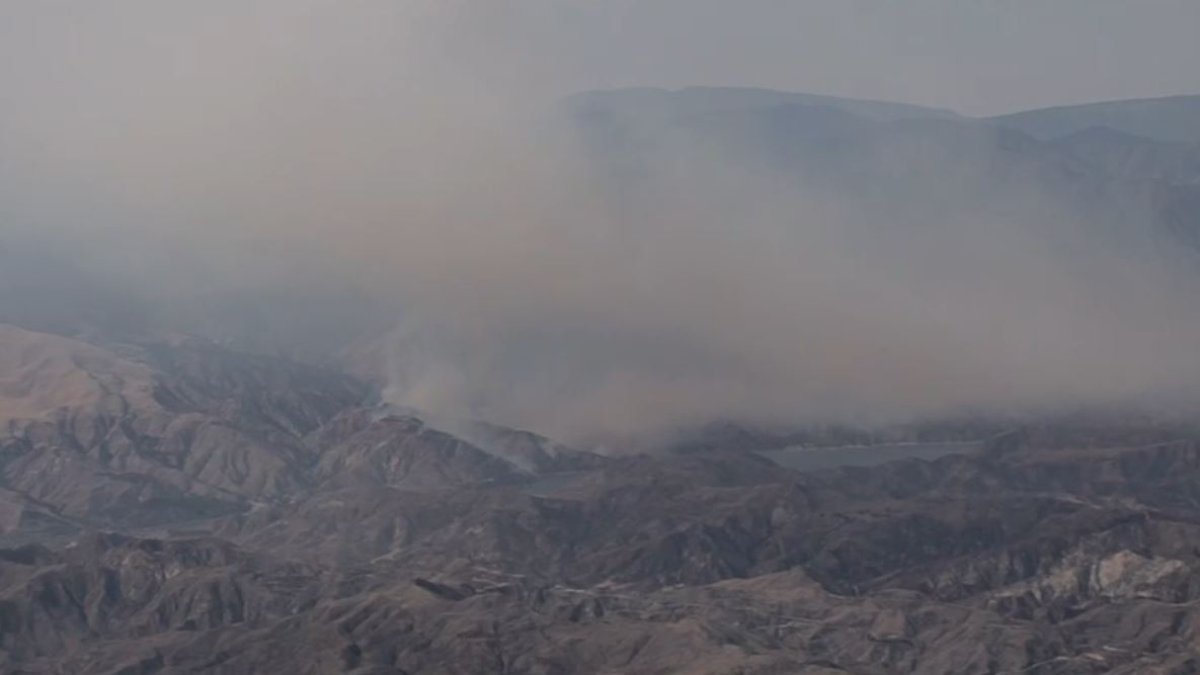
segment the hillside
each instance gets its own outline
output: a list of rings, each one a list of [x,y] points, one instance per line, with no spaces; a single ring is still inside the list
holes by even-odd
[[[800,439],[724,431],[700,445],[609,460],[495,425],[462,427],[475,443],[377,404],[353,380],[283,360],[239,354],[200,343],[101,346],[5,327],[4,377],[73,382],[64,358],[88,376],[122,375],[127,388],[108,388],[109,399],[83,396],[73,387],[28,389],[40,401],[62,401],[48,417],[39,406],[12,407],[2,464],[4,533],[0,545],[0,665],[10,673],[491,672],[757,673],[1180,672],[1200,657],[1192,627],[1200,614],[1197,493],[1200,438],[1192,427],[1164,420],[1070,418],[1025,424],[999,435],[948,445],[948,456],[802,471],[785,468],[757,454]],[[943,436],[961,439],[966,427],[948,425]],[[829,467],[834,451],[824,449],[816,466]]]
[[[1138,99],[1065,106],[1019,112],[990,118],[995,123],[1024,132],[1041,139],[1053,139],[1081,132],[1094,127],[1105,127],[1121,132],[1164,142],[1200,143],[1200,95],[1147,99]]]

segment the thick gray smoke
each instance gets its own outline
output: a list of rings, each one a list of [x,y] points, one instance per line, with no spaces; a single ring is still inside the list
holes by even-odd
[[[392,401],[442,414],[477,416],[573,438],[663,431],[723,418],[777,424],[826,420],[874,422],[979,409],[1009,412],[1118,401],[1194,385],[1200,369],[1193,353],[1200,331],[1193,277],[1139,221],[1140,201],[1109,224],[1033,170],[1006,182],[955,170],[958,153],[876,145],[862,166],[885,167],[862,181],[799,179],[748,141],[730,146],[668,141],[626,163],[597,157],[596,143],[549,100],[578,64],[522,48],[554,3],[365,3],[285,2],[31,4],[0,9],[0,213],[7,246],[35,246],[79,271],[78,284],[136,297],[143,313],[178,318],[203,313],[217,297],[237,296],[299,306],[295,340],[312,325],[338,324],[330,339],[372,344]],[[971,144],[971,168],[1006,162]],[[252,303],[224,318],[234,323],[270,309]],[[342,297],[369,297],[362,313],[347,312]],[[569,35],[549,41],[569,53]]]

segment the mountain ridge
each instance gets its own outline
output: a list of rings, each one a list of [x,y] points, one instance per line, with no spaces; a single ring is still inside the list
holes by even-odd
[[[690,108],[695,112],[732,111],[792,104],[829,107],[876,121],[892,121],[904,119],[951,119],[980,121],[1019,130],[1041,140],[1053,140],[1095,127],[1109,127],[1117,131],[1169,143],[1200,143],[1200,122],[1195,122],[1195,111],[1200,108],[1200,94],[1184,94],[1154,97],[1109,100],[1026,109],[995,115],[965,115],[949,109],[915,104],[762,88],[696,86],[672,89],[649,87],[634,87],[592,90],[571,95],[563,101],[569,108],[591,112],[610,106],[622,99],[625,106],[636,105],[644,112],[660,112],[671,107]]]

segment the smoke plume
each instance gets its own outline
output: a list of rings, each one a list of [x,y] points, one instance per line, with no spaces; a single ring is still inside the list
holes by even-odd
[[[1033,411],[1185,390],[1198,382],[1196,284],[1186,256],[1163,245],[1145,204],[1131,196],[1122,214],[1100,213],[1044,170],[1012,159],[992,131],[968,123],[966,144],[946,146],[940,127],[874,145],[849,168],[811,162],[797,172],[749,137],[676,125],[629,132],[634,148],[614,160],[557,94],[576,68],[569,34],[543,40],[552,3],[345,3],[293,0],[284,2],[19,4],[0,9],[0,223],[11,261],[42,250],[55,267],[6,265],[5,313],[14,314],[26,288],[49,289],[37,274],[78,280],[46,296],[52,304],[98,291],[130,300],[119,321],[226,331],[286,304],[295,320],[273,338],[282,345],[326,328],[325,353],[356,339],[382,345],[377,371],[391,401],[444,415],[480,417],[572,438],[663,432],[722,418],[771,425],[833,420],[871,423],[972,410]],[[211,316],[214,298],[248,298],[239,311]]]

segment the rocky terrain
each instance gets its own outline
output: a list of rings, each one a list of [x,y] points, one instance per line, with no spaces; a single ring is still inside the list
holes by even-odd
[[[534,434],[480,423],[436,425],[376,402],[369,388],[345,376],[281,359],[241,354],[194,340],[149,344],[93,343],[6,326],[0,329],[4,430],[0,470],[0,671],[15,673],[1042,673],[1188,673],[1200,671],[1200,432],[1176,421],[1077,416],[1003,429],[946,425],[947,455],[905,459],[891,446],[883,464],[829,467],[828,449],[815,469],[791,470],[768,459],[806,439],[715,428],[705,439],[656,453],[609,458],[565,447]],[[885,439],[933,441],[937,428],[911,429]],[[826,430],[807,441],[848,440],[861,452],[864,438]]]
[[[0,244],[0,672],[18,674],[334,673],[571,674],[1169,674],[1200,673],[1200,428],[1187,405],[1064,409],[1055,414],[968,415],[898,424],[764,429],[725,421],[655,442],[582,447],[477,419],[445,419],[384,402],[398,301],[349,287],[228,289],[151,302],[48,243],[7,237]],[[688,214],[712,209],[715,220],[742,216],[719,187],[746,175],[844,202],[861,241],[886,252],[922,231],[925,243],[956,238],[961,224],[981,230],[1045,223],[1068,249],[1103,233],[1142,255],[1141,245],[1191,271],[1200,242],[1200,150],[1195,97],[1062,108],[980,120],[918,106],[756,90],[702,89],[594,92],[569,99],[564,116],[600,195],[632,222],[654,213],[662,195],[687,195]],[[530,331],[530,352],[574,337],[579,324]],[[520,366],[548,373],[587,349],[549,359],[521,350]],[[674,335],[652,322],[651,353],[671,361]],[[754,300],[738,294],[701,298],[697,307]],[[583,344],[600,350],[617,330],[590,334]],[[667,370],[679,377],[693,364],[684,358]],[[1098,294],[1097,314],[1118,309]]]

